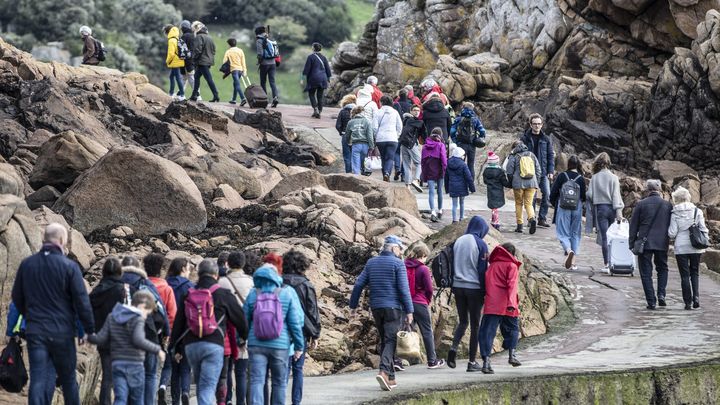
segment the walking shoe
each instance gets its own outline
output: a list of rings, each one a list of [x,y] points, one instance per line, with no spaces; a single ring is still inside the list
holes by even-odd
[[[279,102],[279,99],[276,97],[274,97],[271,105],[272,108],[276,108]]]
[[[601,270],[602,275],[603,274],[610,275],[611,273],[609,268],[606,264]]]
[[[181,404],[184,405],[188,405],[190,404],[189,397],[189,393],[182,393],[181,398]]]
[[[229,103],[230,104],[234,105],[235,103],[236,105],[236,101],[234,100],[230,100]]]
[[[310,116],[313,118],[319,118],[319,112],[317,108],[314,108],[313,110],[313,114]]]
[[[214,98],[209,101],[209,102],[213,103],[218,102],[220,101],[219,97],[215,96]]]
[[[665,307],[667,306],[666,302],[664,297],[658,297],[658,306]]]
[[[246,105],[247,104],[247,100],[245,99],[243,99],[240,104],[241,107]]]
[[[439,220],[440,218],[441,220],[442,216],[443,213],[441,209],[439,212],[438,210],[437,216]]]
[[[197,97],[197,101],[203,101],[202,97],[199,95]]]
[[[570,269],[573,265],[574,258],[575,254],[571,249],[567,254],[567,256],[564,265],[566,269]]]
[[[481,371],[484,374],[494,374],[494,370],[492,369],[489,357],[485,357],[484,359],[483,357],[483,362],[482,366]]]
[[[452,368],[453,370],[456,366],[456,351],[454,350],[449,350],[447,358],[447,363],[448,367]]]
[[[529,220],[529,234],[535,234],[537,225],[537,222],[535,218]]]
[[[548,228],[552,226],[551,225],[547,223],[548,222],[544,219],[540,219],[536,225],[544,228]]]
[[[431,214],[430,220],[432,221],[430,222],[435,222],[435,223],[439,221],[439,220],[436,214]]]
[[[199,98],[199,96],[191,96],[188,100],[192,102],[197,102]]]
[[[166,398],[166,387],[163,385],[161,385],[158,390],[158,405],[167,405]]]
[[[390,391],[392,388],[386,373],[382,370],[376,377],[376,381],[380,384],[381,390],[386,391]]]
[[[418,193],[422,193],[423,191],[418,181],[416,180],[410,183],[410,184]]]
[[[700,307],[699,298],[695,298],[693,302],[693,309],[694,307],[696,309]]]
[[[180,101],[184,101],[186,99],[184,95],[179,95],[177,96],[176,96],[175,100]]]
[[[685,304],[684,309],[686,310],[690,310],[692,309],[692,305],[690,304]]]
[[[515,350],[514,349],[510,349],[512,350],[509,350],[509,356],[508,363],[514,367],[518,367],[521,366],[521,362],[517,359]]]
[[[393,376],[393,379],[390,379],[388,382],[389,385],[391,389],[393,389],[397,387],[398,385],[397,381]]]
[[[372,175],[372,171],[366,170],[362,172],[361,175],[366,176],[370,176]]]
[[[443,367],[446,363],[445,360],[441,359],[437,359],[433,362],[428,362],[428,369],[435,369]]]
[[[646,309],[651,310],[655,310],[656,308],[657,307],[653,304],[648,304],[646,307]]]
[[[574,264],[573,264],[570,269],[570,270],[575,271],[577,271],[578,270],[578,266]]]
[[[467,368],[466,372],[477,372],[482,370],[482,366],[480,363],[476,362],[469,362]]]
[[[397,171],[395,171],[395,173],[393,177],[394,182],[395,181],[399,181],[400,179],[400,173]]]
[[[405,371],[405,369],[401,360],[398,359],[393,362],[393,366],[395,371]]]
[[[518,224],[516,227],[515,231],[513,232],[519,233],[523,233],[523,226],[522,224]]]
[[[390,179],[389,175],[384,174],[383,177],[383,181],[385,182],[389,182],[390,180]]]

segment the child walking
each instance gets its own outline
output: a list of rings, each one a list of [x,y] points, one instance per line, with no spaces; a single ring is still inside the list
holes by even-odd
[[[505,200],[504,187],[510,188],[511,184],[508,180],[506,172],[499,164],[500,158],[492,151],[488,151],[487,164],[483,172],[483,181],[487,188],[488,207],[492,212],[491,224],[496,230],[500,230],[499,209],[505,205]]]
[[[421,166],[421,180],[428,183],[428,195],[431,212],[431,222],[437,222],[442,218],[442,201],[443,185],[447,168],[447,154],[445,145],[443,139],[443,133],[441,128],[437,127],[431,130],[430,136],[422,149]],[[437,212],[435,208],[435,194],[437,191]]]
[[[453,224],[464,219],[464,198],[476,191],[473,178],[468,166],[463,159],[465,155],[465,151],[461,148],[451,144],[451,156],[448,162],[447,169],[445,176],[445,188],[452,200],[452,216]],[[459,215],[457,213],[459,204]]]

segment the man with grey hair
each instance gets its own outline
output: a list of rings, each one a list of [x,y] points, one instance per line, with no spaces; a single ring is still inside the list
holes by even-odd
[[[404,247],[402,242],[396,235],[389,235],[384,240],[383,248],[379,255],[370,259],[355,284],[350,301],[350,307],[355,315],[363,289],[368,285],[370,292],[370,307],[380,339],[381,354],[380,371],[376,378],[382,390],[389,391],[397,386],[395,375],[394,361],[396,349],[397,333],[400,330],[404,317],[408,325],[412,324],[414,308],[411,298],[405,265],[401,258]]]
[[[366,89],[371,90],[372,98],[378,108],[382,107],[380,100],[383,96],[383,92],[379,88],[377,85],[378,83],[378,78],[375,76],[369,76],[366,80],[366,86],[365,84]]]
[[[91,65],[98,65],[100,61],[97,56],[99,51],[97,48],[95,39],[92,36],[92,30],[87,26],[83,26],[79,28],[79,33],[83,42],[83,46],[82,51],[83,55],[82,64]]]
[[[80,401],[76,373],[77,358],[74,337],[78,333],[76,319],[80,321],[85,333],[90,334],[94,333],[94,317],[79,265],[65,256],[65,247],[68,237],[67,229],[57,223],[51,223],[46,227],[41,250],[23,261],[18,269],[12,291],[12,299],[19,311],[26,319],[26,332],[30,369],[30,386],[28,396],[28,404],[51,404],[57,377],[62,388],[65,405],[79,405]],[[85,342],[80,335],[80,343]]]
[[[646,181],[646,192],[649,194],[634,207],[630,223],[629,244],[638,257],[640,274],[647,303],[647,309],[652,310],[656,309],[656,304],[662,307],[666,306],[665,296],[668,277],[668,257],[669,239],[668,232],[672,210],[672,204],[664,199],[661,190],[661,182],[655,178]],[[652,280],[653,261],[657,274],[657,302]]]

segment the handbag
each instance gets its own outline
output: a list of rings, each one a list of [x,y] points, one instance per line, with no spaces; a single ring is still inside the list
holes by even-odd
[[[643,255],[645,249],[645,245],[647,241],[650,230],[660,210],[661,209],[657,209],[648,227],[648,232],[641,238],[635,240],[632,249],[633,253],[637,256]]]
[[[697,213],[698,209],[696,206],[694,214],[693,223],[689,228],[689,233],[691,245],[696,249],[706,249],[709,245],[709,241],[707,235],[703,232],[701,230],[697,222]]]
[[[378,170],[382,169],[382,162],[379,151],[377,147],[370,150],[367,156],[364,161],[364,166],[366,171]]]
[[[397,333],[396,354],[398,357],[406,359],[412,363],[413,359],[418,361],[422,359],[422,355],[420,345],[420,337],[418,333],[412,330],[410,326],[406,324],[405,328]]]

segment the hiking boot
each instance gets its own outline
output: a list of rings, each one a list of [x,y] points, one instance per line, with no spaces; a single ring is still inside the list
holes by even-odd
[[[158,405],[167,405],[166,398],[166,387],[164,386],[160,386],[157,393],[158,397]]]
[[[518,367],[522,365],[520,361],[518,360],[516,356],[516,352],[514,349],[510,349],[509,352],[509,356],[508,363],[514,367]]]
[[[397,171],[396,171],[393,177],[394,182],[395,181],[399,181],[400,179],[400,173]]]
[[[423,191],[418,181],[416,180],[410,183],[410,184],[418,193],[422,193]]]
[[[515,231],[513,232],[519,233],[523,233],[523,226],[522,224],[518,224],[516,227]]]
[[[494,374],[494,370],[492,369],[489,357],[485,357],[484,359],[483,357],[483,363],[481,368],[481,372],[484,374]]]
[[[537,222],[535,218],[529,220],[529,234],[535,234],[537,225]]]
[[[447,363],[448,367],[454,369],[456,366],[456,351],[454,350],[450,350],[448,353],[447,359]]]
[[[665,297],[658,297],[658,306],[665,307],[667,306],[665,299]]]
[[[314,108],[313,110],[313,114],[310,116],[313,118],[319,118],[319,112],[317,108]]]
[[[240,104],[241,107],[246,105],[247,104],[247,100],[245,99],[243,99]]]
[[[181,398],[181,404],[184,405],[188,405],[190,404],[189,397],[189,393],[182,393]]]
[[[547,223],[548,222],[544,219],[540,219],[536,225],[545,228],[549,228],[551,225]]]
[[[398,359],[393,362],[393,366],[395,371],[405,371],[405,369],[401,360]]]
[[[477,372],[482,370],[482,366],[477,362],[469,362],[467,368],[466,372]]]
[[[692,305],[690,304],[685,304],[684,309],[686,310],[690,310],[692,309]]]
[[[693,301],[693,308],[695,308],[696,309],[700,307],[699,298],[695,298]]]
[[[435,222],[435,223],[439,221],[439,220],[436,214],[431,214],[430,220],[432,221],[430,222]]]
[[[274,108],[276,108],[279,102],[279,101],[278,97],[274,97],[272,101],[271,107]]]
[[[390,384],[390,382],[387,375],[384,371],[382,371],[376,376],[376,380],[380,385],[381,390],[386,391],[390,391],[392,388]]]
[[[571,249],[567,254],[567,256],[564,265],[566,269],[570,269],[573,265],[574,258],[575,254]]]
[[[446,363],[445,360],[441,359],[437,359],[433,362],[428,362],[428,369],[435,369],[443,367]]]
[[[384,174],[383,177],[383,181],[385,182],[389,182],[390,180],[390,179],[389,175]]]

